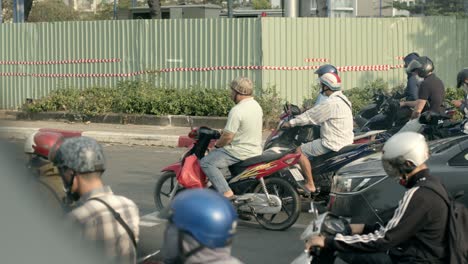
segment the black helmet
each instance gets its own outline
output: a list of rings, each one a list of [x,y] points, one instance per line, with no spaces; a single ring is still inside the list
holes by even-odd
[[[320,76],[319,77],[326,73],[333,73],[338,74],[338,71],[335,66],[334,66],[330,64],[327,64],[320,66],[314,73]]]
[[[404,67],[407,68],[411,61],[412,61],[420,57],[418,53],[414,52],[413,52],[411,53],[410,53],[403,58],[404,62]]]
[[[424,78],[428,76],[432,71],[433,73],[434,67],[433,63],[427,56],[423,56],[415,59],[411,61],[406,70],[409,74],[410,73],[415,71],[418,75],[420,77]]]
[[[457,88],[460,88],[464,82],[466,82],[467,79],[468,81],[468,68],[466,68],[462,70],[457,74]]]

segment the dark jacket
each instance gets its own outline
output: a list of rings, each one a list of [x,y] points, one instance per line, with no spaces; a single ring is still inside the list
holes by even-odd
[[[365,253],[378,252],[388,252],[394,263],[445,263],[446,251],[446,231],[448,216],[448,208],[444,201],[436,194],[423,186],[429,184],[438,188],[443,188],[442,184],[435,178],[430,175],[428,170],[424,170],[411,177],[407,185],[408,190],[400,201],[398,207],[395,211],[394,215],[387,225],[374,232],[363,235],[344,236],[339,234],[334,237],[326,237],[326,246],[335,250],[347,252]],[[365,230],[370,229],[367,225]]]
[[[418,100],[419,87],[421,83],[422,82],[418,80],[417,77],[409,73],[407,81],[407,85],[405,89],[405,93],[404,95],[406,99],[406,101],[414,101]]]

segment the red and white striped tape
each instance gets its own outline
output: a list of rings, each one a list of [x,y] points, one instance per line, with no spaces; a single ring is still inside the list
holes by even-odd
[[[403,60],[405,56],[396,56],[395,59],[399,60]]]
[[[307,58],[306,57],[305,62],[329,62],[329,59],[325,58]]]
[[[116,58],[113,58],[109,59],[86,59],[66,60],[62,60],[40,61],[0,61],[0,65],[48,65],[67,64],[74,64],[95,63],[114,63],[119,62],[122,60],[117,58]]]
[[[109,77],[129,77],[157,72],[163,73],[176,72],[186,72],[201,71],[199,72],[222,70],[266,70],[289,71],[314,70],[319,68],[319,66],[216,66],[214,67],[193,67],[165,68],[154,71],[140,71],[128,73],[36,73],[6,72],[0,72],[0,76],[14,77],[15,76],[28,76],[40,78],[86,78]],[[340,66],[336,68],[341,72],[362,71],[387,71],[392,69],[403,68],[404,65],[362,65],[358,66]]]

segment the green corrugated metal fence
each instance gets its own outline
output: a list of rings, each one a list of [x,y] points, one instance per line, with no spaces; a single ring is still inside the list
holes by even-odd
[[[334,65],[344,67],[349,66],[398,65],[403,62],[397,58],[415,50],[434,59],[437,73],[448,86],[454,86],[456,73],[464,66],[468,66],[468,21],[449,17],[430,17],[426,18],[306,18],[214,19],[148,20],[8,24],[0,25],[0,108],[16,108],[27,98],[38,98],[57,88],[66,85],[80,88],[96,85],[114,85],[118,80],[143,78],[148,79],[150,75],[141,72],[165,69],[169,71],[158,74],[156,81],[160,84],[180,88],[201,86],[214,89],[225,88],[227,83],[237,75],[246,75],[252,77],[259,89],[274,84],[283,97],[293,102],[301,102],[308,94],[316,79],[312,69],[305,70],[296,68],[279,70],[263,69],[224,69],[197,71],[190,69],[223,66],[262,66],[285,67],[318,66],[324,62],[307,62],[306,59],[326,58]],[[383,78],[393,85],[401,83],[406,79],[403,69],[398,68],[382,71],[350,71],[341,73],[344,88],[349,88],[363,85],[365,81]],[[115,59],[115,62],[95,62],[71,63],[63,60]],[[38,62],[51,64],[30,65],[25,63]],[[10,65],[6,61],[23,63]]]

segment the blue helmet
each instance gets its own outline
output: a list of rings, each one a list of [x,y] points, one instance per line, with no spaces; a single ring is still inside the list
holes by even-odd
[[[209,248],[215,248],[224,247],[230,244],[236,231],[237,223],[237,214],[233,206],[228,200],[218,193],[212,190],[206,189],[190,189],[182,192],[175,197],[170,206],[171,214],[170,220],[177,228],[186,232],[192,236],[201,244]]]
[[[338,74],[338,71],[336,67],[330,64],[327,64],[320,66],[314,73],[320,76],[319,77],[326,73],[333,73]]]

